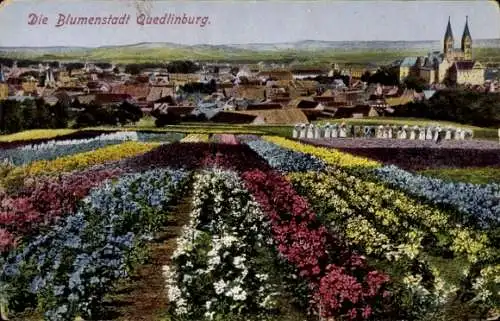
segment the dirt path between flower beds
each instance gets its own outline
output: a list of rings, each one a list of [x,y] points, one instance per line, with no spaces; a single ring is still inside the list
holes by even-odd
[[[113,293],[105,306],[107,313],[101,320],[132,321],[160,321],[165,316],[167,307],[167,297],[165,289],[165,282],[162,272],[162,266],[170,264],[170,258],[176,247],[176,239],[180,234],[183,226],[188,223],[191,209],[192,197],[185,197],[173,208],[172,215],[172,221],[163,229],[149,246],[150,252],[150,257],[147,263],[139,267],[132,279],[124,282],[117,287],[117,291]]]

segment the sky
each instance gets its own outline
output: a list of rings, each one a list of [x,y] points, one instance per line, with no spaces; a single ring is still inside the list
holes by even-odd
[[[483,0],[467,1],[167,1],[147,0],[146,14],[161,17],[167,14],[207,17],[209,22],[203,27],[201,23],[190,25],[138,25],[136,16],[141,13],[135,1],[121,0],[11,0],[0,6],[0,47],[38,46],[86,46],[91,47],[130,44],[141,42],[168,42],[191,45],[198,44],[231,44],[291,42],[305,40],[344,41],[401,40],[413,41],[424,40],[442,40],[450,15],[455,42],[459,44],[465,22],[465,16],[469,16],[469,28],[473,39],[500,39],[500,8],[494,1]],[[57,26],[60,15],[77,17],[114,17],[130,15],[127,25],[67,25]],[[31,21],[35,15],[37,22],[43,21],[42,15],[46,17],[45,24],[29,25],[31,13]]]

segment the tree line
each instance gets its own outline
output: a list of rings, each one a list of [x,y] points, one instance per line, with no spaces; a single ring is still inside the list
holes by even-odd
[[[7,134],[32,129],[51,129],[72,127],[77,128],[99,126],[114,126],[123,125],[139,121],[143,116],[141,109],[135,105],[125,101],[118,105],[104,106],[95,103],[85,104],[81,104],[76,100],[70,104],[66,104],[59,102],[54,105],[47,104],[43,99],[27,100],[22,101],[10,100],[6,100],[0,101],[0,134]]]
[[[438,91],[428,100],[406,104],[395,108],[394,116],[399,117],[414,117],[458,122],[460,123],[483,127],[500,127],[500,93],[484,93],[471,90],[457,89],[447,89]]]

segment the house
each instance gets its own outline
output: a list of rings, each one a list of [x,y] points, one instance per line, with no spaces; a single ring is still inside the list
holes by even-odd
[[[424,98],[426,100],[430,99],[434,94],[435,94],[436,90],[423,90]]]
[[[286,124],[305,123],[309,122],[307,117],[302,110],[298,109],[276,109],[272,110],[264,110],[242,111],[238,111],[234,113],[237,113],[251,115],[259,117],[252,123],[259,123],[257,122],[268,124]]]
[[[174,96],[175,92],[175,87],[171,85],[167,85],[169,86],[151,86],[148,94],[146,98],[147,103],[148,102],[155,102],[164,97],[170,96]]]
[[[269,102],[274,104],[278,104],[282,107],[280,108],[287,108],[291,101],[292,101],[290,97],[282,97],[276,96],[269,100]]]
[[[220,111],[212,117],[210,119],[211,122],[219,123],[238,124],[263,124],[263,118],[256,115],[253,115],[236,112],[232,112]]]
[[[295,108],[311,110],[324,110],[324,106],[319,102],[311,98],[312,99],[304,99],[298,98],[290,102],[289,107],[291,108]]]
[[[374,117],[379,116],[379,115],[375,107],[371,107],[368,105],[356,105],[358,106],[350,107],[338,107],[334,115],[334,118],[353,118]]]
[[[120,84],[118,85],[113,85],[111,89],[111,94],[124,95],[129,95],[138,101],[145,101],[150,91],[150,88],[148,84]]]
[[[418,69],[416,67],[418,57],[406,57],[402,59],[395,61],[390,67],[391,72],[395,73],[401,83],[402,82],[410,75],[415,75],[418,73]]]
[[[196,83],[200,82],[201,78],[201,74],[188,74],[174,73],[170,73],[168,76],[170,85],[171,84],[182,86],[188,83]]]
[[[265,89],[266,91],[266,87],[259,85],[240,85],[238,86],[234,86],[233,88],[229,88],[225,89],[228,96],[236,98],[244,98],[248,100],[256,101],[260,102],[265,100],[266,96]]]
[[[460,84],[479,85],[483,85],[484,81],[484,68],[478,61],[474,61],[458,61],[453,64],[449,71],[449,79],[454,83]]]
[[[265,103],[253,104],[249,104],[246,109],[247,110],[260,110],[279,109],[283,107],[279,104],[277,103],[273,103],[263,102]]]
[[[0,83],[0,100],[2,100],[6,99],[9,95],[9,88],[7,84],[5,83]]]
[[[278,80],[291,81],[294,79],[293,75],[290,71],[284,70],[275,70],[273,71],[262,71],[257,74],[257,78],[264,80],[270,79],[274,80]]]
[[[300,79],[313,78],[327,74],[326,72],[320,69],[295,69],[291,71],[291,72],[293,76],[293,79]]]
[[[126,101],[132,101],[132,96],[125,94],[101,93],[94,93],[96,94],[91,94],[79,96],[76,99],[82,104],[89,104],[94,103],[102,106],[109,105],[118,105]]]

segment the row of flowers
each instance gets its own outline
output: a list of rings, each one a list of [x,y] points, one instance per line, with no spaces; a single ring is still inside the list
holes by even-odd
[[[497,166],[500,162],[500,153],[498,149],[498,145],[491,141],[472,140],[470,141],[443,141],[439,144],[427,141],[401,140],[379,140],[367,139],[345,140],[340,140],[318,141],[310,140],[306,143],[316,146],[326,148],[334,148],[340,151],[361,157],[366,157],[385,164],[392,164],[408,170],[423,170],[431,168],[445,168],[450,167],[459,168],[493,166]]]
[[[24,242],[25,238],[30,236],[41,228],[56,222],[61,215],[73,212],[76,208],[78,201],[85,197],[91,189],[98,186],[107,179],[116,178],[124,172],[120,169],[106,169],[96,168],[80,172],[65,174],[55,177],[40,177],[36,179],[28,179],[24,180],[18,195],[10,196],[4,193],[0,196],[1,200],[0,207],[0,252],[7,251]]]
[[[386,275],[368,266],[364,258],[352,252],[338,236],[328,232],[320,223],[304,198],[300,197],[284,177],[275,172],[246,146],[235,146],[221,145],[212,159],[203,163],[212,164],[239,171],[245,186],[252,195],[270,222],[273,239],[280,255],[297,270],[298,275],[308,283],[307,297],[315,311],[325,317],[331,316],[344,317],[353,320],[370,318],[372,314],[380,312],[388,294],[385,290],[388,279]]]
[[[213,136],[212,134],[211,140],[218,143],[229,144],[238,144],[238,140],[236,138],[234,134],[214,134]]]
[[[272,282],[273,278],[275,255],[270,249],[272,242],[268,224],[262,212],[246,190],[236,173],[217,169],[209,169],[197,174],[194,179],[192,208],[189,224],[184,228],[173,256],[171,266],[163,266],[171,312],[178,317],[198,320],[204,318],[212,320],[232,314],[257,313],[276,308],[276,297],[281,294],[276,284]]]
[[[308,285],[305,289],[301,287],[295,287],[295,295],[306,302],[310,302],[316,311],[325,316],[333,315],[344,316],[353,319],[364,319],[381,310],[384,300],[387,276],[367,266],[363,258],[344,246],[344,242],[325,230],[316,219],[314,214],[309,208],[307,202],[296,193],[286,179],[276,172],[247,146],[241,145],[196,143],[188,144],[175,144],[166,145],[124,163],[137,169],[142,168],[171,166],[195,169],[201,166],[219,166],[239,172],[246,187],[255,199],[271,224],[272,236],[279,254]]]
[[[76,316],[91,317],[101,304],[103,296],[109,291],[114,281],[127,276],[129,272],[144,256],[144,245],[165,221],[168,215],[169,206],[182,195],[189,177],[186,172],[159,169],[142,173],[126,175],[115,183],[109,181],[99,188],[92,190],[78,207],[75,214],[67,216],[52,227],[49,231],[42,233],[34,239],[18,253],[12,253],[2,272],[3,288],[14,294],[10,299],[11,303],[15,302],[20,294],[35,296],[39,306],[45,313],[47,320],[73,320]]]
[[[326,167],[325,163],[321,160],[311,155],[281,148],[273,143],[258,139],[247,139],[243,138],[239,140],[246,142],[246,143],[251,149],[268,162],[270,166],[281,171],[288,172],[317,171],[323,171]]]
[[[394,166],[385,166],[374,170],[375,176],[380,180],[390,185],[403,190],[408,193],[414,196],[423,198],[435,204],[451,206],[463,213],[473,215],[484,228],[492,225],[498,226],[500,222],[500,184],[495,184],[477,185],[468,183],[446,182],[440,179],[423,176],[418,174],[414,174]]]
[[[185,134],[176,132],[137,132],[137,140],[140,142],[158,142],[167,143],[180,140],[186,136]]]
[[[64,136],[69,135],[78,131],[79,130],[73,129],[36,129],[32,130],[28,130],[12,134],[0,136],[0,142],[8,142],[23,141],[43,139],[49,139],[54,138],[60,136]]]
[[[52,140],[61,140],[84,139],[93,138],[108,132],[109,131],[83,130],[72,130],[69,129],[65,130],[37,130],[21,132],[15,134],[0,136],[0,149],[6,149],[20,147],[26,145],[40,144]]]
[[[330,169],[325,173],[314,172],[308,173],[295,173],[288,175],[297,191],[309,199],[329,230],[339,234],[353,246],[377,262],[383,262],[384,270],[390,272],[397,285],[398,296],[408,298],[418,294],[413,306],[407,307],[401,311],[414,311],[415,315],[429,313],[445,306],[460,294],[469,293],[469,304],[474,305],[493,306],[499,302],[499,281],[492,277],[493,273],[485,272],[497,270],[498,251],[489,235],[481,231],[463,227],[463,223],[471,223],[467,219],[425,204],[391,188],[372,182],[368,182],[339,170]],[[460,282],[447,282],[440,276],[447,273],[434,264],[435,260],[445,260],[451,253],[453,262],[459,262],[465,274],[462,278],[470,281],[467,288],[459,288]],[[261,151],[260,155],[276,168],[284,171],[288,170],[288,164],[284,163],[280,169],[279,163],[273,161],[271,155]],[[419,273],[410,268],[416,264],[421,266]],[[426,274],[432,276],[431,281],[427,280],[425,286],[421,283],[426,279]],[[400,187],[412,185],[411,181],[405,181]],[[373,170],[382,172],[385,168],[377,168]],[[296,171],[304,170],[298,167]]]
[[[422,198],[436,205],[440,205],[446,208],[450,206],[456,211],[466,214],[474,216],[468,223],[479,223],[482,227],[487,227],[492,224],[496,226],[500,221],[500,184],[477,185],[465,183],[446,182],[440,179],[426,177],[418,174],[414,174],[393,165],[379,167],[381,166],[367,167],[377,180],[396,188],[404,190],[408,194],[418,198]],[[304,144],[289,141],[283,138],[267,137],[266,140],[271,141],[285,148],[287,148],[297,151],[297,155],[302,155],[299,151],[305,152],[312,155],[316,155],[329,164],[339,166],[344,168],[355,167],[360,164],[355,155],[352,163],[347,163],[340,157],[335,160],[331,155],[345,154],[332,149],[325,152],[324,148],[304,145]],[[259,152],[271,164],[275,164],[271,157]],[[288,170],[288,167],[283,165],[282,170]],[[300,166],[294,171],[301,171]],[[282,151],[282,153],[290,152],[290,150]]]
[[[455,218],[450,214],[417,202],[398,192],[377,184],[363,181],[340,171],[336,170],[326,173],[297,173],[289,175],[297,191],[308,198],[322,221],[338,232],[354,246],[373,259],[384,263],[386,267],[385,271],[394,271],[390,274],[395,280],[399,275],[400,281],[406,288],[409,278],[415,278],[421,281],[412,284],[412,292],[422,286],[418,303],[426,312],[431,312],[438,307],[442,308],[456,299],[460,293],[473,293],[466,303],[491,305],[500,303],[500,282],[491,277],[483,283],[481,287],[473,288],[480,271],[493,268],[499,259],[498,250],[487,234],[463,226],[454,222]],[[454,282],[448,282],[441,278],[450,264],[461,265]],[[420,266],[420,274],[408,268],[418,262]],[[425,312],[412,307],[407,307],[407,311],[415,310],[419,313]],[[428,280],[425,287],[421,282],[427,275]],[[427,306],[422,306],[422,302],[426,302]],[[461,281],[472,280],[471,283]],[[459,287],[468,284],[466,288]]]
[[[375,167],[382,166],[378,162],[362,157],[356,156],[330,148],[318,147],[306,144],[280,137],[274,136],[263,136],[264,140],[275,144],[284,148],[312,155],[318,157],[328,164],[347,168],[356,167]]]
[[[12,149],[4,150],[0,151],[0,159],[15,165],[25,165],[38,160],[52,160],[63,156],[90,151],[99,148],[114,144],[118,144],[128,140],[133,140],[137,141],[138,137],[136,132],[116,132],[118,133],[104,134],[94,138],[75,140],[67,140],[55,141],[55,140],[36,145],[28,145]]]
[[[52,175],[75,170],[81,170],[96,165],[120,160],[126,158],[142,154],[156,148],[161,143],[148,143],[127,142],[119,144],[113,145],[100,148],[94,151],[85,152],[61,157],[51,160],[44,160],[36,161],[28,165],[20,167],[16,167],[8,164],[2,164],[3,171],[0,180],[1,184],[9,190],[13,190],[27,178],[42,175]]]
[[[181,142],[188,143],[207,142],[208,142],[209,138],[209,135],[207,134],[189,134],[181,140]]]

